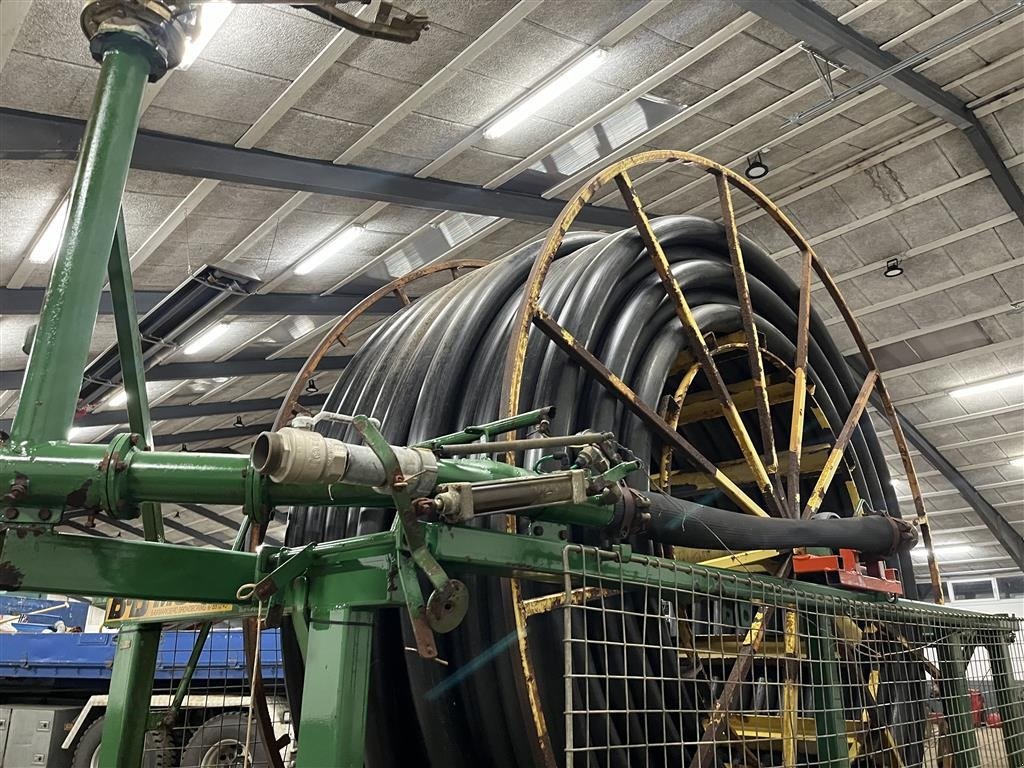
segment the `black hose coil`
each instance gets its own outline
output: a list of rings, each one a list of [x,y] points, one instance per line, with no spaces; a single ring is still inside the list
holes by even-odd
[[[513,615],[498,580],[463,575],[471,593],[471,611],[458,631],[439,637],[439,653],[449,666],[424,661],[404,649],[413,644],[407,620],[397,611],[380,611],[373,654],[366,765],[375,768],[405,764],[458,768],[532,768],[535,764],[529,733],[515,688],[516,643]],[[377,417],[392,444],[406,444],[497,418],[504,354],[526,277],[541,244],[537,241],[422,298],[383,323],[352,358],[324,406],[327,410]],[[654,408],[676,385],[672,365],[686,345],[680,324],[635,230],[612,233],[575,233],[567,235],[544,286],[541,305]],[[556,405],[552,434],[570,433],[586,428],[614,431],[619,441],[655,467],[661,450],[641,423],[534,330],[527,356],[520,409]],[[656,219],[652,225],[704,333],[729,334],[742,328],[724,230],[706,219],[684,216]],[[756,322],[768,350],[791,363],[796,339],[798,290],[789,277],[753,241],[742,240]],[[820,318],[812,314],[808,372],[816,401],[835,430],[843,423],[859,387]],[[555,754],[564,740],[560,617],[531,618],[529,642]],[[294,509],[289,521],[287,544],[330,540],[385,530],[393,518],[391,509]],[[878,442],[865,415],[846,454],[860,494],[873,509],[899,513]],[[680,431],[713,461],[735,460],[741,455],[722,419],[683,426]],[[285,631],[286,671],[297,721],[302,669],[291,635]],[[848,516],[854,512],[838,476],[823,508]],[[744,354],[720,362],[726,381],[750,378]],[[776,440],[784,446],[789,430],[788,408],[773,407]],[[675,722],[655,723],[630,723],[678,740]],[[718,507],[735,508],[717,490],[696,499]],[[357,441],[352,429],[326,424],[329,436]],[[679,659],[646,659],[635,649],[640,665],[678,665]],[[641,625],[626,625],[626,642],[640,637]],[[572,530],[570,539],[597,543],[592,534]],[[744,414],[749,433],[757,440],[756,416]],[[487,518],[478,525],[503,528],[502,518]],[[662,550],[639,540],[636,547],[659,554]],[[605,706],[596,687],[590,692],[595,706]],[[661,693],[652,688],[646,692],[655,708]],[[459,675],[474,660],[476,672]],[[697,701],[686,706],[696,710],[709,704]],[[804,443],[816,436],[812,423]],[[622,630],[608,628],[609,639]]]

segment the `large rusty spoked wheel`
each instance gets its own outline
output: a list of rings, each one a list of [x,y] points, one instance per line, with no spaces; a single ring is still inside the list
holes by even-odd
[[[336,344],[346,345],[346,333],[353,323],[382,300],[390,296],[396,296],[404,307],[413,302],[406,289],[412,283],[432,275],[449,271],[454,280],[461,271],[476,269],[490,263],[484,260],[467,258],[431,263],[410,272],[381,287],[366,297],[339,319],[323,337],[294,378],[291,386],[282,401],[272,427],[275,431],[287,425],[293,416],[300,412],[299,399],[309,378],[316,372],[320,363]]]
[[[837,286],[809,244],[783,212],[746,179],[716,162],[687,152],[660,150],[633,155],[597,173],[570,199],[551,228],[531,270],[508,343],[501,394],[502,418],[520,412],[524,371],[531,338],[545,337],[643,423],[661,447],[661,461],[651,478],[669,490],[681,478],[686,483],[702,482],[719,490],[741,512],[760,516],[809,517],[817,512],[845,463],[843,458],[873,393],[877,393],[900,453],[928,557],[934,595],[941,602],[941,591],[918,480],[896,413],[873,356]],[[584,207],[608,184],[614,184],[632,215],[640,238],[680,322],[690,358],[673,391],[665,392],[663,404],[647,403],[541,305],[541,293],[550,268],[568,231]],[[630,178],[635,167],[663,163],[683,163],[707,172],[715,179],[743,329],[731,338],[717,339],[700,327]],[[770,353],[760,339],[733,201],[734,189],[748,197],[785,232],[802,257],[794,360],[784,360]],[[808,374],[812,274],[818,277],[843,318],[868,370],[846,419],[835,432],[815,404]],[[544,601],[526,598],[521,581],[508,578],[506,601],[513,609],[519,640],[517,678],[521,709],[534,726],[539,759],[549,766],[555,762],[527,636],[527,620]],[[679,431],[688,414],[697,411],[702,419],[724,420],[742,458],[726,465],[714,463]],[[738,393],[723,374],[722,359],[731,355],[745,357],[750,387]],[[808,410],[822,432],[831,433],[830,445],[815,445],[806,457],[805,420]],[[771,404],[791,400],[788,434],[775,435]],[[698,403],[687,399],[698,377],[708,386]],[[708,761],[715,733],[708,731],[701,740],[700,753]],[[740,412],[756,411],[756,431],[753,437]],[[801,478],[816,478],[807,499],[801,499]],[[673,471],[673,456],[685,460],[692,472]],[[741,680],[748,670],[737,662],[729,679]],[[858,495],[846,469],[844,480],[854,503]],[[768,620],[768,609],[758,617],[762,625]],[[514,518],[508,519],[508,531],[516,531]],[[785,390],[786,396],[777,399],[774,389]],[[779,567],[780,575],[788,570],[788,560]],[[787,612],[787,621],[795,620],[793,612]]]

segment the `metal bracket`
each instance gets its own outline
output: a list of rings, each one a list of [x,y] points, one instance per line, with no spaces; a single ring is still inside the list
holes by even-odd
[[[641,462],[635,460],[630,461],[625,461],[615,465],[603,473],[593,478],[592,484],[601,487],[616,484],[633,472],[638,470],[642,467]]]
[[[382,463],[388,480],[384,487],[392,494],[398,516],[399,528],[398,546],[400,550],[403,538],[408,547],[410,557],[432,584],[433,590],[424,607],[418,579],[410,578],[406,556],[402,551],[398,552],[399,575],[417,642],[417,650],[423,658],[436,659],[437,650],[432,637],[433,631],[448,632],[456,628],[462,621],[468,609],[468,590],[462,582],[449,577],[427,548],[424,526],[416,515],[408,487],[393,449],[370,419],[362,415],[354,417],[353,424]]]
[[[316,544],[310,543],[296,554],[280,563],[277,567],[254,585],[250,595],[245,596],[261,601],[266,601],[277,592],[305,573],[313,563],[315,556],[313,549]]]
[[[552,406],[547,406],[507,418],[481,424],[469,426],[462,431],[441,436],[417,443],[414,447],[422,447],[434,450],[442,446],[472,443],[481,439],[488,440],[492,437],[516,431],[522,428],[536,427],[538,432],[546,435],[550,425],[550,420],[554,415],[556,409]]]

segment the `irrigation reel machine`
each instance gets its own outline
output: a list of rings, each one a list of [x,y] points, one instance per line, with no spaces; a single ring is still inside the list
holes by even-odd
[[[1024,715],[1011,657],[1016,621],[898,598],[917,597],[907,550],[928,531],[914,469],[878,369],[832,279],[786,216],[745,179],[706,158],[660,150],[628,158],[599,173],[570,199],[546,238],[492,264],[467,260],[428,267],[383,288],[338,323],[300,372],[272,430],[257,437],[251,456],[154,451],[129,263],[120,208],[145,83],[173,68],[196,21],[193,5],[100,0],[86,5],[82,24],[102,69],[70,196],[68,218],[35,335],[12,435],[0,448],[0,480],[5,492],[0,548],[0,588],[182,603],[164,617],[123,615],[99,765],[138,767],[148,731],[167,726],[148,712],[160,627],[246,616],[251,654],[260,629],[280,627],[299,768],[334,766],[851,766],[982,765],[964,677],[971,657],[982,648],[1002,722],[1002,740],[1010,765],[1024,765]],[[102,446],[68,442],[103,284],[109,278],[131,431]],[[630,181],[637,168],[672,161],[709,172],[717,185],[724,225],[692,217],[649,218]],[[297,391],[354,317],[391,292],[407,305],[379,327],[354,355],[319,415],[298,413]],[[159,503],[241,504],[246,515],[231,552],[164,544]],[[804,258],[799,286],[736,229],[736,191],[782,226]],[[879,397],[898,443],[914,498],[916,520],[903,521],[865,408],[873,392]],[[809,303],[815,274],[852,331],[870,372],[857,382]],[[582,207],[609,185],[619,191],[637,226],[614,234],[569,231]],[[320,2],[317,11],[360,33],[411,42],[426,20],[385,5],[372,23]],[[288,751],[269,725],[258,665],[251,665],[254,729],[241,760],[280,766]],[[62,534],[61,521],[84,512],[142,520],[148,542]],[[412,303],[406,284],[442,269],[472,271]],[[286,547],[260,544],[274,511],[290,515]],[[929,558],[935,594],[941,595],[934,558]]]

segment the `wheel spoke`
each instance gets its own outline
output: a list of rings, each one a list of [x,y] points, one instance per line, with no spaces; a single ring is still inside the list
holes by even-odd
[[[811,280],[813,253],[808,246],[803,253],[798,312],[798,324],[794,366],[794,391],[789,440],[789,471],[787,481],[787,488],[790,517],[798,517],[800,506],[800,484],[801,470],[800,466],[803,440],[807,385],[807,360],[808,356],[811,290]]]
[[[900,421],[900,417],[882,380],[879,378],[877,385],[879,397],[892,428],[894,440],[902,462],[915,507],[916,521],[926,550],[930,578],[936,603],[944,603],[939,567],[935,556],[931,533],[924,505],[919,482]]]
[[[664,286],[674,304],[691,349],[703,368],[705,375],[721,404],[724,417],[734,435],[764,497],[767,505],[777,513],[781,515],[781,504],[764,464],[752,441],[700,330],[678,283],[672,274],[670,266],[662,248],[652,229],[648,218],[626,172],[622,171],[614,177],[620,192],[634,218],[636,226]]]
[[[680,381],[673,396],[669,397],[665,413],[663,417],[668,426],[674,430],[678,430],[678,424],[682,410],[682,404],[693,381],[700,370],[699,364],[692,364]],[[661,478],[661,487],[670,489],[671,485],[669,481],[673,451],[671,445],[666,443],[663,447],[660,478]]]
[[[745,512],[760,516],[769,516],[758,504],[704,456],[699,450],[672,428],[626,384],[543,310],[539,310],[532,321],[545,335],[591,375],[608,391],[644,422],[659,438],[684,454],[701,469],[712,477],[716,484]]]
[[[734,212],[730,185],[725,175],[717,174],[716,178],[727,242],[734,275],[742,322],[747,343],[748,359],[756,397],[763,452],[769,465],[774,466],[778,464],[765,375],[753,312],[746,270]]]
[[[725,174],[716,174],[716,178],[727,240],[747,346],[748,359],[755,395],[764,458],[772,470],[771,477],[780,512],[784,513],[791,510],[782,486],[775,444],[775,439],[763,362],[752,305],[744,260],[735,217],[730,184]]]
[[[864,412],[878,377],[878,370],[870,370],[862,386],[829,456],[812,492],[809,497],[803,513],[804,519],[813,516],[820,506],[842,459],[843,455]]]

